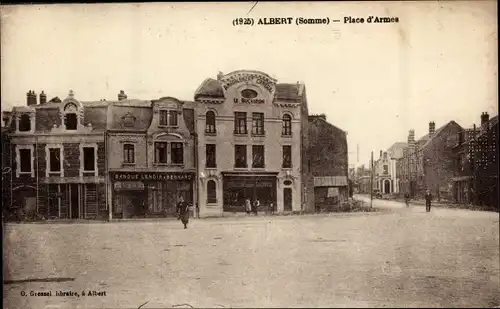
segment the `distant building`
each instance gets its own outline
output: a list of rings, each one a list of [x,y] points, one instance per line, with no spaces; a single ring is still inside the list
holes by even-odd
[[[346,132],[327,122],[326,116],[324,114],[309,116],[309,151],[308,158],[310,166],[310,170],[314,178],[314,200],[317,208],[323,208],[333,206],[339,204],[339,202],[347,200],[349,196],[348,169],[348,152],[346,136]]]
[[[462,127],[454,121],[451,121],[436,130],[434,122],[429,122],[429,133],[415,141],[414,136],[414,131],[410,130],[408,141],[408,147],[403,150],[403,157],[398,160],[396,169],[399,174],[401,192],[409,192],[412,197],[423,197],[426,190],[430,190],[435,198],[448,200],[452,200],[452,179],[455,173],[455,155],[453,149],[458,140],[458,132],[463,131]]]
[[[374,170],[374,184],[373,182],[374,189],[384,194],[391,194],[393,191],[393,180],[389,172],[390,164],[391,162],[387,151],[380,150],[380,154],[379,159],[373,162]]]
[[[458,133],[458,141],[454,148],[456,159],[456,168],[453,180],[453,197],[455,202],[460,203],[470,203],[489,206],[498,209],[498,115],[490,119],[488,113],[482,113],[481,118],[481,124],[478,128],[466,129]]]
[[[399,194],[400,190],[399,186],[400,180],[398,177],[397,168],[397,161],[403,157],[404,151],[407,148],[408,144],[404,142],[397,142],[387,149],[389,161],[389,172],[391,180],[392,186],[392,193]]]

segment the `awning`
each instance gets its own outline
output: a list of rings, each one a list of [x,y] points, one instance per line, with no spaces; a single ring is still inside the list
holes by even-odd
[[[314,187],[337,187],[348,186],[348,183],[347,176],[322,176],[320,177],[314,177]]]
[[[453,176],[452,181],[458,181],[469,180],[473,179],[473,176],[462,176],[458,177],[454,177]]]

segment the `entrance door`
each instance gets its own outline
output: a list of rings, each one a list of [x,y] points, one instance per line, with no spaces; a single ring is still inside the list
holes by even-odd
[[[390,190],[391,189],[390,182],[389,180],[385,180],[384,183],[384,193],[388,194],[391,193]]]
[[[70,184],[70,218],[73,219],[77,219],[80,217],[79,208],[79,199],[78,188],[78,184]]]
[[[284,203],[284,211],[292,211],[292,201],[293,203],[292,196],[292,189],[290,188],[285,188],[283,189]]]

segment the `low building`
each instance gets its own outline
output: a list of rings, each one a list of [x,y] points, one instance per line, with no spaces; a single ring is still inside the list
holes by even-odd
[[[26,106],[15,106],[7,118],[11,130],[8,134],[11,141],[12,165],[11,203],[10,207],[45,218],[99,218],[106,214],[107,205],[105,196],[104,133],[106,124],[107,104],[102,102],[84,102],[76,99],[74,94],[71,90],[68,97],[62,101],[56,97],[47,102],[46,93],[41,92],[39,105],[34,91],[28,91]]]
[[[346,201],[349,197],[348,168],[348,150],[347,145],[346,132],[327,122],[325,114],[309,116],[309,148],[308,159],[310,166],[310,171],[314,179],[314,199],[316,210],[337,206],[341,201]]]

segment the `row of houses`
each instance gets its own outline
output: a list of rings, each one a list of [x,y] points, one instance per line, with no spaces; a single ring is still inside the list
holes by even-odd
[[[244,199],[259,200],[262,208],[271,209],[277,212],[310,211],[345,200],[348,194],[346,133],[326,121],[326,115],[309,115],[305,84],[300,83],[292,84],[281,83],[261,71],[238,70],[225,75],[220,73],[216,79],[208,78],[196,89],[192,102],[169,97],[152,100],[129,99],[125,91],[119,91],[118,100],[81,101],[72,90],[64,100],[55,97],[49,100],[43,90],[39,97],[34,91],[28,91],[26,105],[3,112],[2,142],[3,198],[4,210],[32,213],[44,218],[120,218],[173,215],[179,196],[192,205],[200,217],[220,216],[227,212],[244,211]]]
[[[385,151],[380,150],[380,157],[373,162],[374,170],[374,189],[384,194],[400,194],[409,193],[412,198],[422,198],[428,189],[437,200],[459,203],[482,205],[498,209],[498,115],[491,118],[488,113],[483,112],[480,117],[480,126],[474,125],[470,128],[464,128],[454,121],[450,121],[437,129],[434,122],[429,123],[428,133],[416,140],[414,130],[409,131],[407,142],[398,142],[394,144]],[[369,183],[371,177],[365,177],[362,182]]]

